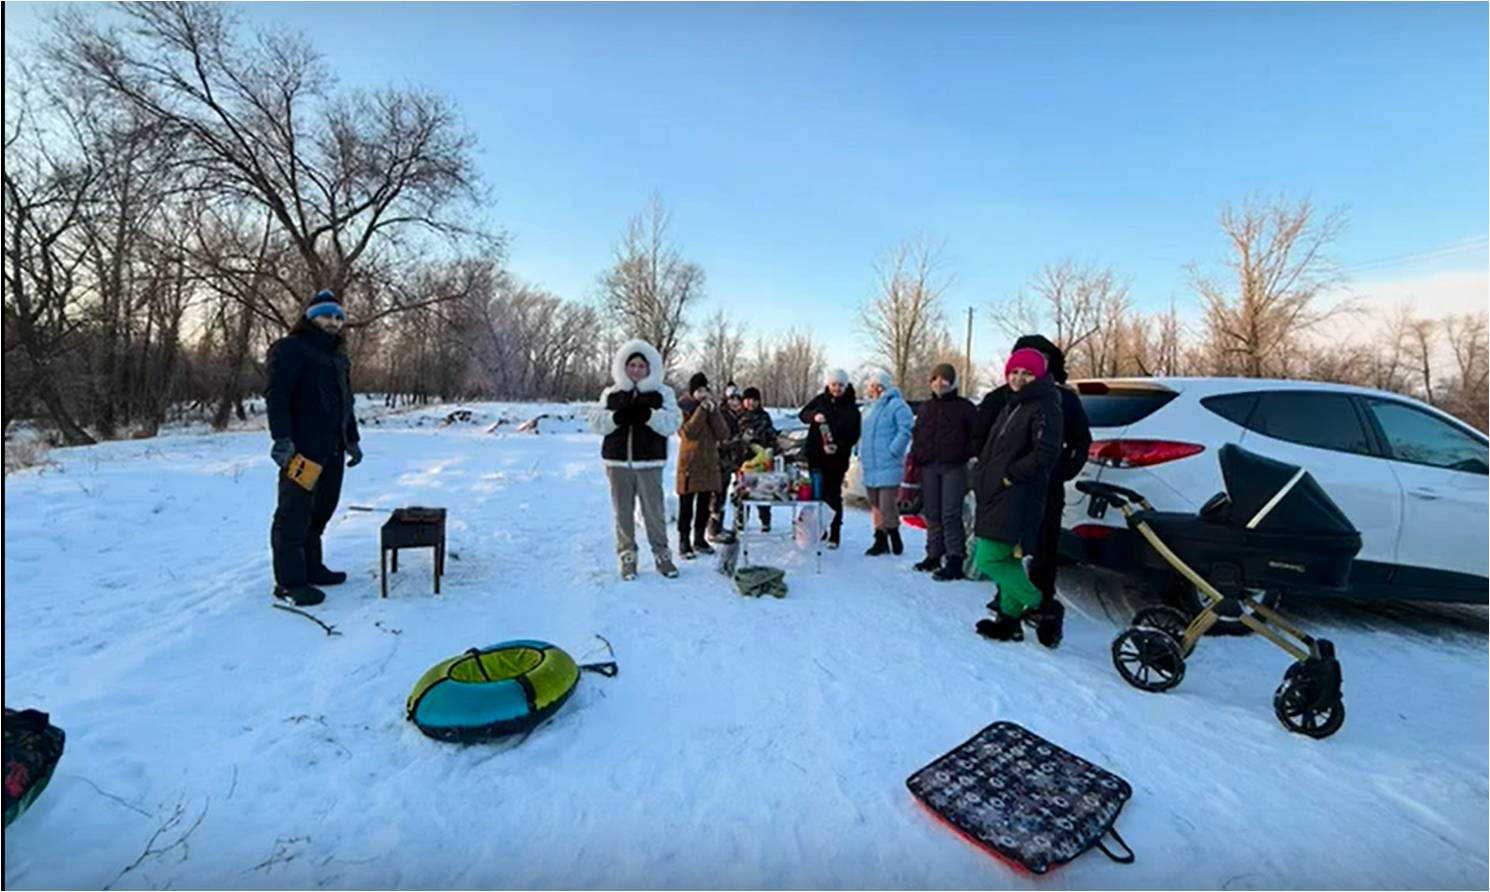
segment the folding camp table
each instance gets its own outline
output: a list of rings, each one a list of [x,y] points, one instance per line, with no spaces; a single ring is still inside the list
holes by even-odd
[[[821,573],[823,518],[823,509],[826,504],[823,500],[765,500],[745,498],[740,501],[741,517],[739,535],[741,550],[741,558],[736,567],[749,565],[749,541],[748,530],[752,506],[763,506],[769,511],[781,507],[808,508],[815,512],[818,534],[814,543],[817,573]],[[794,528],[799,511],[792,511],[793,522],[790,528]]]

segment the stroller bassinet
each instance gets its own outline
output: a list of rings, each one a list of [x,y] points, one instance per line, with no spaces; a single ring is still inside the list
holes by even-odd
[[[1227,444],[1218,454],[1227,491],[1214,496],[1197,514],[1156,512],[1142,495],[1129,489],[1096,481],[1080,481],[1076,488],[1092,497],[1094,510],[1116,504],[1130,526],[1152,547],[1144,562],[1177,571],[1197,588],[1209,605],[1192,619],[1169,606],[1145,607],[1112,643],[1113,663],[1124,679],[1136,687],[1153,692],[1169,690],[1183,681],[1186,658],[1221,615],[1231,616],[1295,657],[1274,697],[1275,714],[1289,730],[1317,738],[1331,736],[1344,721],[1340,668],[1331,642],[1307,635],[1274,611],[1249,597],[1257,590],[1324,591],[1343,589],[1362,538],[1343,513],[1305,470]]]
[[[1346,516],[1306,471],[1227,444],[1218,454],[1226,490],[1211,499],[1199,514],[1135,511],[1130,523],[1145,522],[1185,562],[1231,597],[1243,590],[1335,591],[1347,587],[1352,561],[1361,548],[1361,537]],[[1159,569],[1171,566],[1157,551],[1149,550],[1144,562]]]

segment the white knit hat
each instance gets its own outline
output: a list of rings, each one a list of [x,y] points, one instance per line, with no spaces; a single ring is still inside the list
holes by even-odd
[[[847,385],[849,382],[849,376],[847,372],[840,368],[834,368],[827,372],[825,378],[825,384],[830,385],[836,383]]]

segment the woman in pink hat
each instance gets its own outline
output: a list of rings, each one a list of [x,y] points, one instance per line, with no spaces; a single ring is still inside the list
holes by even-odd
[[[1005,372],[1011,392],[1007,404],[998,415],[982,451],[974,475],[977,504],[975,527],[976,540],[975,561],[978,570],[998,584],[996,619],[978,621],[978,632],[996,640],[1022,640],[1021,618],[1026,611],[1040,606],[1042,594],[1024,572],[1023,555],[1033,552],[1051,474],[1061,457],[1063,416],[1059,392],[1048,375],[1046,359],[1038,350],[1024,348],[1013,351],[1006,364]]]

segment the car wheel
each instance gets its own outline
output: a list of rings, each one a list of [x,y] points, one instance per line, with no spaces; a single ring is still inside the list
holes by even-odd
[[[1207,598],[1192,584],[1187,580],[1181,578],[1176,580],[1163,596],[1164,603],[1184,611],[1186,615],[1192,618],[1208,606]],[[1251,630],[1238,619],[1222,616],[1206,634],[1222,636],[1251,635]],[[1253,591],[1249,594],[1257,602],[1275,611],[1281,602],[1281,593],[1274,591],[1261,592]]]

